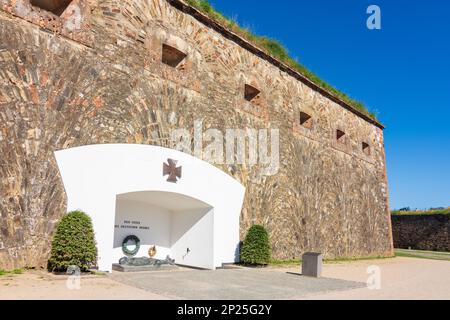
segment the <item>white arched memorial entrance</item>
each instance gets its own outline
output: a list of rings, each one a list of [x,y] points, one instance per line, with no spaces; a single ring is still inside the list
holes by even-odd
[[[232,263],[238,261],[239,229],[239,219],[244,197],[245,188],[233,178],[210,164],[179,151],[155,146],[122,144],[84,146],[55,152],[56,158],[68,199],[67,207],[69,211],[79,209],[84,211],[92,217],[98,250],[98,265],[100,270],[110,272],[113,263],[117,263],[122,256],[121,245],[124,238],[129,235],[137,235],[141,240],[141,248],[137,256],[146,256],[150,245],[156,245],[158,254],[156,258],[164,259],[168,254],[177,264],[208,269],[215,269],[225,263]]]

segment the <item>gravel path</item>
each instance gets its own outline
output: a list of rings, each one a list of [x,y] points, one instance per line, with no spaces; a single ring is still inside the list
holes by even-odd
[[[160,271],[149,273],[122,273],[114,272],[110,278],[125,284],[133,286],[175,299],[186,299],[235,300],[259,300],[282,299],[298,299],[307,295],[321,292],[346,290],[364,287],[365,283],[343,280],[323,278],[319,279],[305,277],[295,273],[289,273],[289,270],[266,269],[246,269],[217,270],[213,271],[185,270],[173,272]],[[297,272],[300,270],[292,270]]]
[[[70,290],[67,286],[67,276],[56,276],[44,271],[34,271],[18,275],[0,277],[0,300],[8,300],[12,299],[27,300],[38,300],[42,299],[47,300],[83,300],[98,299],[102,300],[129,299],[143,299],[147,300],[154,299],[165,299],[165,298],[150,292],[116,282],[105,276],[82,276],[79,290]],[[70,287],[73,287],[73,282]]]
[[[259,269],[238,269],[209,271],[187,270],[126,274],[116,272],[107,276],[82,276],[79,290],[70,290],[67,286],[67,276],[56,276],[43,271],[27,272],[21,275],[0,276],[0,299],[181,299],[185,298],[194,299],[319,299],[441,299],[450,300],[450,261],[443,261],[424,259],[399,257],[397,258],[366,261],[346,262],[324,265],[324,279],[315,279],[299,276],[300,267]],[[381,290],[369,290],[366,285],[369,276],[368,271],[375,266],[380,272]]]
[[[442,261],[417,258],[399,257],[394,259],[377,260],[333,265],[329,265],[324,268],[324,276],[349,280],[366,282],[369,276],[366,269],[371,266],[378,266],[381,273],[381,286],[380,290],[369,290],[367,287],[343,292],[334,292],[309,296],[308,299],[333,299],[366,300],[386,299],[389,300],[429,300],[433,299],[440,300],[450,300],[450,261]]]

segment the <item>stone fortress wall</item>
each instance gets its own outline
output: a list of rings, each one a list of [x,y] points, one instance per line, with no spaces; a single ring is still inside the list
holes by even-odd
[[[261,165],[216,165],[242,183],[247,189],[241,220],[241,239],[253,223],[263,224],[270,232],[274,259],[298,259],[305,251],[321,251],[327,258],[342,257],[385,256],[392,254],[392,244],[382,125],[366,117],[251,45],[178,0],[73,0],[64,11],[50,6],[45,10],[31,6],[30,0],[0,0],[0,268],[46,265],[54,226],[66,210],[66,198],[53,153],[57,150],[90,144],[109,143],[151,144],[172,148],[171,131],[183,127],[193,132],[196,119],[203,121],[203,129],[214,128],[223,131],[230,128],[280,129],[280,168],[277,174],[268,177]],[[245,88],[254,88],[261,92],[250,102],[245,98]],[[180,53],[186,55],[180,64],[172,63]],[[346,134],[337,141],[338,130]]]
[[[450,214],[426,214],[424,215],[393,215],[392,218],[393,238],[395,248],[419,250],[436,251],[450,252]]]

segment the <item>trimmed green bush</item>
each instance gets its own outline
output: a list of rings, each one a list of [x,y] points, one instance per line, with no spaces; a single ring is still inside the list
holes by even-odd
[[[73,211],[64,216],[58,225],[52,244],[51,256],[48,262],[48,271],[66,271],[69,266],[74,265],[78,266],[82,271],[86,271],[96,265],[97,259],[97,250],[94,235],[93,225],[91,219],[86,213],[79,211]]]
[[[249,230],[243,243],[241,253],[241,262],[245,264],[254,265],[265,265],[269,264],[271,257],[271,249],[269,241],[269,237],[268,233],[264,227],[260,225],[253,225]]]

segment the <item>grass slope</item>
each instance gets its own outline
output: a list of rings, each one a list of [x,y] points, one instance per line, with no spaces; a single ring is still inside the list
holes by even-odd
[[[241,27],[235,22],[213,8],[207,0],[183,0],[189,5],[197,9],[212,19],[226,27],[231,31],[241,36],[270,55],[281,61],[308,78],[317,85],[330,92],[359,111],[373,119],[376,120],[376,115],[368,110],[364,104],[350,97],[324,81],[304,66],[290,56],[286,48],[276,40],[266,37],[256,35],[246,28]]]
[[[446,261],[450,261],[450,252],[439,252],[425,251],[415,250],[399,249],[395,249],[395,255],[398,257],[417,258],[424,259],[439,260]]]
[[[393,215],[424,215],[443,214],[450,214],[450,206],[449,208],[443,209],[428,210],[418,211],[403,211],[395,210],[390,213]]]

